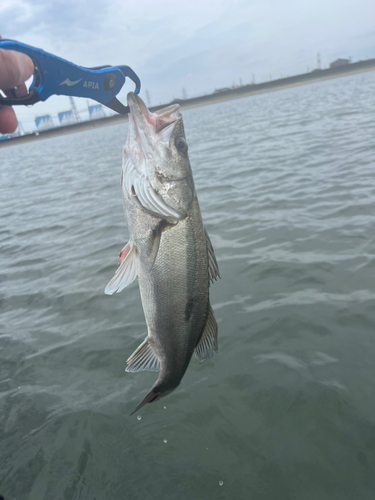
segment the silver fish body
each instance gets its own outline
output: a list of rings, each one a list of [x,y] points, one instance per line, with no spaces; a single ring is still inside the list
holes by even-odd
[[[120,267],[106,289],[109,294],[120,291],[138,276],[140,291],[148,332],[146,339],[128,360],[127,371],[159,370],[158,379],[149,393],[134,411],[138,411],[144,404],[155,401],[171,392],[179,385],[194,352],[200,361],[211,357],[217,350],[217,326],[209,300],[209,284],[220,275],[212,246],[203,225],[187,152],[187,146],[181,117],[176,105],[152,114],[139,97],[132,93],[127,96],[130,109],[128,139],[124,149],[121,181],[125,213],[129,230],[129,242],[120,254]]]

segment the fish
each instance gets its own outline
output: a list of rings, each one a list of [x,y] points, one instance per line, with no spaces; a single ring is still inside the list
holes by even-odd
[[[131,92],[127,96],[129,111],[129,130],[122,157],[121,186],[124,210],[129,233],[129,241],[120,252],[117,271],[104,290],[109,295],[120,292],[138,277],[141,299],[147,327],[147,336],[127,361],[126,372],[159,371],[157,380],[150,391],[134,410],[132,414],[141,409],[145,404],[154,402],[169,394],[179,386],[194,353],[200,362],[210,358],[218,351],[218,329],[209,298],[209,285],[221,277],[212,244],[203,224],[189,158],[183,122],[177,103],[152,113],[139,96]]]

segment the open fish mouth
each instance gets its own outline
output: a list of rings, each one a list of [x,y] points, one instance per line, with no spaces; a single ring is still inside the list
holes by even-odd
[[[177,104],[173,104],[155,112],[150,112],[141,98],[137,94],[130,92],[127,97],[127,100],[130,111],[129,116],[129,120],[137,133],[138,138],[140,139],[144,136],[150,135],[157,136],[157,139],[162,142],[168,142],[173,131],[175,125],[181,118],[179,110],[180,106]]]

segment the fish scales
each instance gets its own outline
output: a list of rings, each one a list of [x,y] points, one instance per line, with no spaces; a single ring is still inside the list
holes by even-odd
[[[124,148],[123,167],[121,179],[125,214],[129,230],[129,241],[120,254],[120,267],[106,289],[106,293],[120,291],[138,276],[141,298],[147,326],[147,337],[129,359],[127,371],[159,370],[158,379],[149,393],[135,410],[172,392],[179,384],[189,364],[194,351],[201,362],[217,351],[217,326],[209,301],[209,282],[219,276],[215,255],[204,228],[187,153],[187,145],[178,106],[172,106],[155,114],[149,112],[141,99],[132,93],[127,97],[130,109],[128,139]]]

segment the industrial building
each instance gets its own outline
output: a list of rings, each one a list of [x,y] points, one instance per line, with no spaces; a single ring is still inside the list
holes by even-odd
[[[74,115],[73,110],[70,110],[66,111],[58,113],[58,117],[60,125],[63,126],[69,125],[73,124],[77,122],[76,116]]]
[[[348,65],[349,63],[350,65],[350,60],[348,59],[342,59],[340,58],[330,64],[330,67],[331,69],[334,68]]]
[[[51,115],[44,115],[35,118],[35,123],[38,131],[47,130],[54,127],[55,126],[53,121]]]
[[[100,104],[96,105],[88,106],[89,116],[90,120],[98,119],[100,118],[104,118],[106,115],[104,111],[103,106]]]

